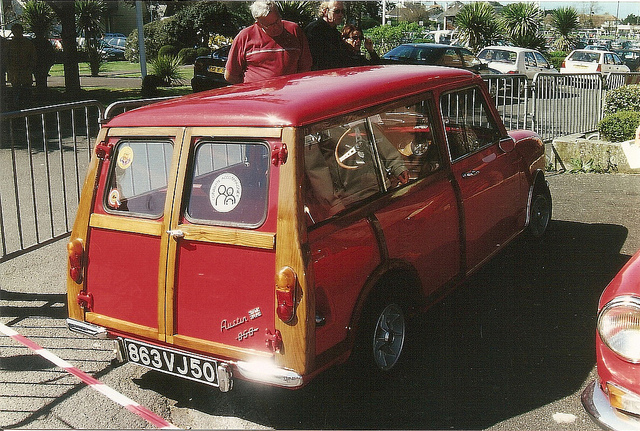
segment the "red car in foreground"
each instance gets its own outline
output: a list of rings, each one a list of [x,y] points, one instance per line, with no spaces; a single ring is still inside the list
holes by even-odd
[[[582,395],[582,403],[589,415],[604,429],[619,430],[640,430],[640,252],[637,252],[626,264],[605,289],[600,299],[597,323],[596,348],[598,378],[589,384]]]
[[[68,326],[77,332],[116,339],[121,358],[156,370],[229,390],[235,378],[298,389],[320,372],[353,356],[363,361],[363,373],[388,373],[402,357],[408,315],[434,304],[527,228],[533,236],[543,235],[551,216],[551,196],[544,177],[545,162],[542,140],[527,130],[506,131],[479,75],[455,68],[395,65],[320,71],[216,89],[136,109],[115,117],[100,130],[68,248]]]

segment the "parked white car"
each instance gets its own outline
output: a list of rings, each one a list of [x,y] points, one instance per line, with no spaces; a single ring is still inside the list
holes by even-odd
[[[480,61],[487,64],[489,68],[495,69],[506,74],[522,74],[526,75],[528,79],[533,79],[536,73],[542,72],[549,73],[559,73],[541,53],[535,50],[526,48],[505,46],[489,46],[482,49],[477,56]]]
[[[630,72],[629,68],[616,53],[609,51],[586,50],[582,49],[573,51],[563,60],[560,72],[565,74],[580,73],[613,73],[611,72],[621,73]]]

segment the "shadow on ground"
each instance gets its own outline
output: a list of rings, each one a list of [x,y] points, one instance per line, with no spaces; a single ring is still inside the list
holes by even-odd
[[[481,429],[576,393],[595,364],[594,341],[595,315],[599,296],[608,282],[630,257],[619,254],[628,232],[623,226],[554,221],[544,243],[519,240],[504,250],[465,284],[418,319],[419,332],[413,334],[404,364],[394,379],[371,386],[358,376],[350,375],[348,367],[339,367],[324,373],[305,388],[295,391],[271,388],[240,381],[230,393],[222,394],[213,388],[151,372],[145,373],[136,383],[176,401],[177,406],[193,409],[215,416],[232,416],[277,429],[446,429]]]

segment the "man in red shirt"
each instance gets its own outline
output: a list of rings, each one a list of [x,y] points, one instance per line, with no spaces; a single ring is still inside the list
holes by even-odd
[[[250,8],[256,23],[240,31],[234,40],[226,64],[225,79],[232,84],[258,81],[272,77],[308,71],[311,69],[312,59],[305,33],[296,23],[282,20],[275,1],[255,1]]]

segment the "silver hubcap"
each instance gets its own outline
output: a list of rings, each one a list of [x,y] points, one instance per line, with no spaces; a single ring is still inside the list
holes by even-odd
[[[385,371],[391,369],[397,362],[401,354],[405,338],[405,320],[401,308],[396,304],[389,304],[381,313],[376,324],[373,342],[373,347],[374,361],[379,368]]]

